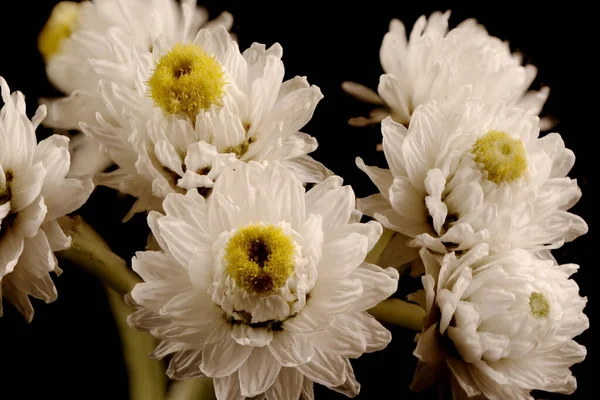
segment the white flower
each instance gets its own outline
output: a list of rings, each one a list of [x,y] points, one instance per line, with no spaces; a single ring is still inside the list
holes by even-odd
[[[93,115],[105,108],[102,98],[96,93],[98,82],[105,79],[115,80],[125,85],[134,86],[135,76],[135,66],[128,57],[123,57],[120,53],[136,46],[150,49],[153,42],[160,34],[170,45],[180,41],[191,41],[202,27],[208,28],[222,25],[229,29],[233,21],[232,16],[226,12],[210,22],[206,10],[196,6],[196,0],[185,0],[180,4],[174,0],[92,0],[79,3],[67,2],[58,3],[53,10],[50,18],[39,37],[39,48],[47,62],[46,69],[47,75],[52,84],[69,97],[56,100],[46,100],[49,114],[43,125],[62,129],[77,130],[84,115]],[[84,135],[77,135],[77,148],[73,150],[74,157],[71,169],[71,175],[90,175],[102,171],[112,163],[100,150],[96,142]],[[118,50],[112,46],[119,46]]]
[[[117,81],[101,81],[98,88],[107,110],[81,122],[82,130],[99,141],[120,169],[98,177],[98,182],[139,198],[132,212],[148,209],[160,210],[161,200],[168,194],[199,188],[201,195],[209,194],[214,182],[224,167],[250,161],[279,160],[304,182],[320,182],[331,172],[307,155],[318,147],[316,139],[299,131],[310,119],[322,95],[318,87],[309,85],[305,77],[296,77],[282,83],[284,72],[281,47],[278,43],[268,49],[256,43],[242,53],[224,28],[218,27],[213,30],[201,30],[193,43],[179,43],[170,47],[160,36],[151,52],[138,48],[129,54],[138,64],[136,86],[132,88]]]
[[[249,163],[224,170],[214,187],[212,195],[206,200],[195,191],[168,195],[164,202],[166,217],[156,212],[149,213],[148,222],[163,252],[138,252],[133,260],[133,268],[146,281],[134,287],[131,297],[139,309],[128,319],[132,326],[147,330],[162,341],[152,355],[158,359],[174,352],[167,373],[174,379],[208,376],[214,378],[217,399],[240,399],[265,394],[268,400],[313,399],[312,384],[316,382],[350,396],[357,395],[359,387],[348,359],[385,348],[391,338],[390,333],[365,311],[395,292],[399,273],[393,269],[383,269],[363,261],[382,233],[378,222],[360,223],[361,213],[355,210],[353,190],[334,175],[305,193],[300,181],[278,163]]]
[[[587,350],[572,339],[588,328],[589,322],[583,311],[587,300],[579,295],[578,284],[568,277],[578,270],[578,265],[568,264],[557,266],[553,261],[537,259],[525,250],[513,250],[504,254],[489,256],[487,244],[481,244],[457,259],[454,253],[447,254],[442,261],[425,251],[421,252],[427,273],[422,279],[425,289],[425,305],[427,313],[424,330],[418,337],[418,343],[414,354],[420,359],[411,388],[419,390],[441,377],[441,370],[447,368],[451,372],[454,398],[463,398],[461,391],[470,397],[480,395],[491,400],[534,400],[529,391],[539,390],[569,394],[576,390],[576,381],[569,370],[570,366],[583,360]]]
[[[408,129],[388,118],[382,124],[384,151],[390,170],[365,166],[361,158],[356,159],[358,166],[369,175],[381,193],[359,200],[358,207],[363,213],[373,216],[387,228],[414,239],[410,244],[414,247],[427,247],[439,253],[455,250],[466,250],[485,240],[495,251],[522,247],[550,258],[549,249],[560,247],[564,241],[570,241],[587,232],[587,225],[583,219],[566,211],[580,198],[581,193],[576,181],[566,176],[576,160],[573,152],[566,148],[559,134],[553,132],[539,139],[539,119],[521,109],[494,102],[488,103],[468,98],[467,91],[454,102],[430,103],[420,106],[415,110]]]
[[[449,13],[434,12],[429,19],[422,15],[416,22],[408,39],[402,22],[396,19],[391,20],[389,31],[384,37],[380,52],[381,63],[385,73],[381,77],[377,93],[357,83],[345,82],[342,88],[352,95],[363,101],[381,106],[371,112],[369,117],[351,118],[350,124],[356,126],[378,123],[388,116],[407,126],[413,112],[419,105],[431,100],[442,101],[455,95],[466,85],[472,85],[473,95],[487,101],[501,101],[526,109],[532,116],[540,113],[550,91],[546,86],[539,92],[526,92],[537,74],[536,68],[531,65],[523,66],[520,54],[512,54],[508,44],[488,34],[484,27],[472,19],[465,20],[455,28],[448,31]]]
[[[53,252],[69,248],[70,238],[65,236],[56,219],[77,210],[87,199],[94,188],[91,180],[64,179],[69,168],[68,137],[55,135],[37,144],[35,130],[46,114],[45,106],[40,107],[31,121],[26,116],[24,96],[19,92],[11,93],[4,79],[0,77],[0,84],[4,105],[0,113],[0,317],[2,313],[1,297],[6,297],[25,317],[28,321],[32,320],[34,312],[28,295],[50,302],[56,300],[57,292],[49,275],[49,271],[60,272]]]

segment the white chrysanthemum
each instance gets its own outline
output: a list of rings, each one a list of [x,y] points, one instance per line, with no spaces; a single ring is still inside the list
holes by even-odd
[[[37,144],[35,130],[46,114],[45,106],[40,107],[31,121],[26,116],[24,96],[19,92],[11,93],[4,79],[0,78],[1,93],[4,104],[0,113],[0,317],[2,313],[1,297],[5,297],[31,322],[34,312],[28,295],[50,302],[56,299],[57,293],[48,272],[60,272],[53,252],[69,248],[70,238],[65,236],[56,219],[79,208],[87,199],[93,189],[92,180],[64,179],[69,169],[68,137],[55,135]]]
[[[525,250],[514,250],[490,257],[487,244],[481,244],[457,259],[454,253],[447,254],[442,261],[423,250],[421,254],[426,268],[426,275],[422,278],[425,289],[424,300],[427,313],[424,330],[419,336],[415,353],[419,361],[412,386],[413,390],[420,390],[442,376],[441,370],[447,368],[451,372],[454,397],[458,399],[480,395],[491,400],[534,400],[529,391],[539,390],[569,394],[576,389],[576,380],[568,369],[585,358],[586,348],[571,340],[588,328],[589,322],[583,311],[587,300],[579,295],[578,284],[568,277],[578,270],[578,265],[568,264],[557,266],[553,261],[537,259]]]
[[[204,376],[213,377],[217,399],[241,399],[261,395],[272,400],[313,399],[312,386],[314,381],[352,397],[360,391],[349,359],[384,348],[391,339],[390,333],[365,311],[396,291],[398,274],[395,269],[382,269],[363,261],[382,233],[378,222],[360,223],[361,213],[355,210],[353,190],[334,175],[305,193],[300,181],[278,163],[249,163],[224,170],[215,185],[212,195],[206,200],[195,191],[168,195],[164,202],[166,217],[156,212],[149,213],[148,222],[163,252],[137,252],[132,265],[145,281],[134,288],[131,297],[139,309],[128,318],[131,325],[149,331],[162,341],[153,354],[158,359],[174,352],[167,373],[176,379]]]
[[[154,40],[161,34],[167,43],[174,44],[179,41],[192,41],[201,27],[210,28],[221,25],[229,29],[234,21],[229,13],[224,13],[210,22],[206,10],[196,6],[196,0],[183,0],[180,5],[176,0],[94,0],[80,2],[61,2],[56,5],[50,18],[39,37],[39,47],[47,63],[46,67],[47,75],[52,84],[70,97],[57,100],[46,100],[50,113],[44,124],[56,128],[76,130],[84,115],[91,116],[105,109],[102,99],[96,92],[99,81],[107,79],[134,87],[136,66],[129,57],[123,57],[120,52],[129,51],[134,46],[150,49]],[[71,170],[72,175],[90,175],[105,170],[112,162],[98,149],[98,144],[84,135],[77,135],[72,151],[74,155]]]
[[[281,47],[278,43],[266,50],[264,45],[254,44],[242,54],[226,30],[220,26],[212,30],[202,30],[193,42],[170,46],[160,38],[156,41],[152,52],[139,48],[130,54],[138,64],[136,87],[132,88],[117,81],[101,81],[98,88],[107,110],[81,122],[82,130],[99,141],[120,169],[98,177],[98,182],[139,198],[132,212],[147,209],[160,210],[161,201],[167,194],[197,189],[204,195],[208,194],[223,167],[250,161],[279,160],[304,182],[319,182],[331,173],[324,166],[307,155],[318,147],[316,139],[299,131],[310,119],[322,95],[318,87],[309,85],[305,77],[296,77],[282,83],[284,72]]]
[[[381,193],[360,200],[358,206],[361,211],[375,218],[387,228],[414,239],[410,244],[415,247],[427,247],[439,253],[455,250],[466,250],[484,240],[495,250],[523,248],[549,256],[547,249],[556,248],[588,231],[584,220],[566,211],[580,198],[581,193],[576,181],[566,176],[576,160],[574,154],[566,148],[559,134],[553,132],[539,139],[539,119],[518,108],[509,107],[501,103],[489,103],[467,98],[468,92],[456,101],[440,104],[434,102],[420,106],[415,111],[408,129],[388,118],[382,124],[384,151],[390,170],[365,166],[361,158],[357,159],[358,166],[367,173],[379,189]]]
[[[391,21],[390,30],[384,37],[380,52],[381,63],[385,73],[381,77],[377,93],[357,83],[345,82],[342,88],[352,95],[363,101],[381,106],[371,112],[369,117],[351,118],[350,125],[361,126],[379,122],[388,116],[407,126],[413,112],[419,105],[431,100],[443,101],[461,91],[463,86],[472,85],[474,96],[490,101],[501,101],[525,109],[532,115],[538,115],[550,92],[546,86],[539,92],[527,92],[537,73],[536,68],[531,65],[523,66],[520,54],[512,54],[507,43],[488,34],[484,27],[472,19],[465,20],[455,28],[448,31],[449,13],[434,12],[429,19],[422,15],[416,22],[408,39],[402,22],[396,19]]]

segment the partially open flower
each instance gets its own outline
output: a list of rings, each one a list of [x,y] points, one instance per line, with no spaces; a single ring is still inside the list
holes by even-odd
[[[459,258],[453,252],[442,257],[435,256],[423,249],[421,253],[427,271],[423,279],[425,294],[419,297],[425,300],[423,305],[427,312],[423,333],[419,335],[415,355],[420,359],[411,388],[418,391],[444,376],[443,369],[450,372],[454,397],[458,399],[481,395],[490,400],[512,399],[533,400],[530,391],[537,390],[570,394],[576,390],[576,381],[569,369],[575,363],[582,362],[586,355],[586,348],[571,340],[589,327],[588,317],[582,312],[587,300],[579,295],[579,287],[569,276],[578,270],[578,266],[571,264],[557,266],[553,261],[537,259],[527,251],[515,250],[493,256],[488,254],[488,245],[480,244]]]
[[[380,52],[380,58],[384,73],[381,77],[377,93],[357,83],[345,82],[342,88],[360,100],[380,106],[367,117],[351,118],[350,124],[356,126],[378,123],[388,116],[407,127],[415,108],[431,100],[443,101],[460,92],[465,85],[472,86],[474,95],[486,101],[502,101],[525,110],[532,115],[539,114],[549,94],[547,86],[538,92],[528,90],[538,71],[533,65],[523,66],[520,54],[511,54],[509,44],[488,34],[485,28],[472,19],[465,20],[454,29],[448,30],[449,13],[434,12],[428,19],[423,15],[416,22],[408,37],[403,23],[395,18],[391,21],[389,31],[384,37]]]
[[[0,113],[0,296],[8,299],[30,322],[33,317],[34,311],[28,295],[50,302],[56,299],[57,293],[48,272],[61,273],[53,252],[66,249],[70,244],[70,238],[63,233],[56,219],[77,210],[87,199],[93,189],[92,180],[65,179],[70,163],[67,137],[55,135],[37,144],[35,130],[46,114],[45,106],[40,107],[31,121],[26,116],[24,96],[19,92],[11,93],[4,79],[0,77],[0,88],[4,105]],[[0,300],[0,315],[2,315],[2,304]]]
[[[148,222],[162,251],[138,252],[132,265],[145,281],[134,288],[130,295],[138,309],[129,319],[130,325],[149,331],[162,341],[152,356],[160,358],[173,354],[166,374],[175,379],[206,376],[214,378],[217,399],[235,399],[262,395],[271,400],[313,399],[313,381],[350,396],[355,396],[359,390],[349,359],[384,348],[391,339],[390,333],[365,311],[391,295],[396,290],[398,274],[394,269],[383,269],[363,261],[382,233],[378,222],[360,223],[361,214],[354,209],[354,192],[336,176],[330,177],[306,193],[300,181],[279,163],[250,163],[223,170],[210,197],[206,200],[193,190],[185,194],[169,194],[164,201],[166,216],[151,211]]]
[[[469,97],[469,92],[465,91],[455,101],[433,102],[419,106],[415,111],[408,129],[389,118],[382,122],[383,148],[390,170],[367,166],[358,158],[357,165],[367,173],[380,190],[378,194],[359,200],[358,207],[365,214],[373,216],[386,227],[405,236],[395,238],[417,248],[426,247],[441,254],[454,250],[461,251],[468,250],[478,243],[487,242],[493,251],[523,248],[550,258],[549,251],[587,232],[587,225],[583,219],[566,211],[580,199],[581,193],[576,181],[566,176],[576,160],[574,154],[566,148],[560,134],[552,133],[539,138],[539,118],[500,102],[485,102]]]

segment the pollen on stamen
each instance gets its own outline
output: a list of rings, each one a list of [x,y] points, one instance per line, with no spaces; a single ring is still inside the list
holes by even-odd
[[[75,2],[68,1],[64,1],[58,3],[52,10],[51,15],[41,31],[38,38],[38,48],[44,59],[47,61],[59,52],[63,40],[71,36],[73,29],[77,23],[80,4]]]
[[[524,144],[521,140],[512,137],[506,133],[492,130],[476,141],[472,151],[475,161],[480,164],[487,172],[487,179],[496,183],[510,182],[523,177],[527,169],[527,155]]]
[[[532,315],[537,318],[543,318],[547,317],[550,313],[550,306],[543,294],[538,292],[533,292],[530,296],[529,300],[529,304]]]
[[[294,245],[292,239],[286,235],[280,227],[269,225],[252,224],[237,231],[229,240],[227,244],[224,258],[227,265],[227,270],[238,286],[250,293],[265,293],[276,289],[282,286],[294,270]]]
[[[209,108],[212,104],[221,105],[224,87],[226,83],[225,76],[220,63],[196,44],[184,44],[178,43],[167,53],[160,58],[148,83],[150,90],[150,94],[156,105],[160,107],[169,114],[177,114],[182,113],[188,116],[190,120],[195,121],[196,116],[201,110]]]

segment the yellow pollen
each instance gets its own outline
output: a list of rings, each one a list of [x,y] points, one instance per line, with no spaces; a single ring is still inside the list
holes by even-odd
[[[265,293],[281,287],[294,270],[294,245],[292,241],[283,231],[280,227],[269,225],[263,225],[253,224],[240,229],[231,237],[226,246],[225,259],[230,276],[236,281],[237,285],[250,293]]]
[[[172,114],[185,113],[193,122],[200,110],[205,109],[214,104],[221,105],[224,85],[226,84],[224,73],[219,62],[195,44],[185,44],[177,43],[168,53],[161,57],[155,68],[154,72],[148,82],[151,92],[151,96],[155,103],[168,113]]]
[[[544,318],[548,316],[550,312],[550,306],[543,294],[538,292],[533,292],[530,296],[529,303],[530,309],[533,316],[537,318]]]
[[[76,24],[79,11],[79,4],[74,2],[64,1],[59,3],[54,7],[48,20],[38,36],[38,49],[46,61],[59,52],[62,41],[70,37]]]
[[[488,173],[488,179],[496,183],[506,182],[510,182],[523,176],[527,168],[527,154],[523,142],[519,139],[513,138],[506,133],[492,130],[479,139],[473,147],[472,152],[475,157],[475,161],[483,165],[483,167]]]

